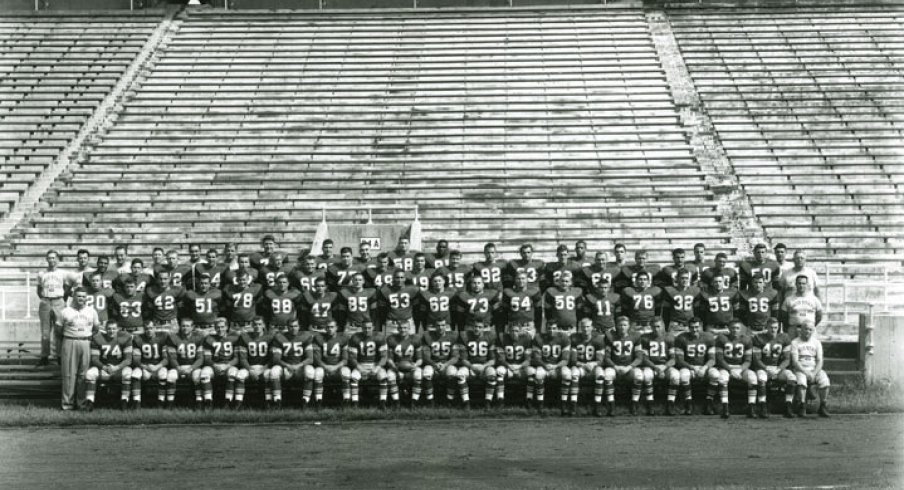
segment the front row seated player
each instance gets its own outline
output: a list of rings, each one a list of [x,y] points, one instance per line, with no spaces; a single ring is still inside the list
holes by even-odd
[[[117,321],[108,321],[105,330],[96,334],[92,339],[90,348],[91,354],[90,366],[85,374],[86,388],[86,397],[85,410],[89,411],[93,410],[98,380],[102,382],[113,381],[120,381],[120,390],[121,408],[126,409],[129,401],[132,377],[132,337],[129,333],[120,330]]]
[[[133,363],[131,388],[133,408],[140,408],[142,401],[142,382],[156,381],[157,387],[158,403],[166,408],[167,404],[166,398],[169,361],[167,351],[170,344],[170,333],[166,331],[158,331],[156,324],[151,320],[145,324],[143,333],[135,336],[133,342]]]
[[[497,355],[495,369],[497,377],[496,384],[496,400],[499,405],[503,405],[505,401],[506,382],[512,380],[524,383],[535,378],[535,369],[530,364],[532,360],[532,339],[529,333],[530,328],[524,329],[519,323],[513,323],[509,326],[509,330],[501,335],[497,344]],[[525,402],[529,405],[533,398],[533,390],[531,385],[526,388],[526,398]],[[519,274],[520,278],[525,274]]]
[[[785,392],[785,406],[784,417],[789,418],[793,417],[792,405],[796,391],[797,378],[789,368],[791,360],[790,355],[790,347],[791,341],[786,334],[780,332],[779,321],[775,318],[769,318],[766,323],[766,329],[760,332],[755,332],[752,338],[753,346],[753,360],[752,365],[756,372],[758,384],[757,393],[758,414],[760,418],[768,418],[767,399],[767,385],[770,381],[783,384]]]
[[[394,401],[398,399],[400,388],[404,387],[410,389],[410,403],[412,407],[419,402],[421,393],[423,376],[422,362],[422,341],[420,336],[412,333],[413,322],[402,322],[397,325],[398,333],[392,335],[387,339],[388,357],[386,368],[390,394]]]
[[[572,379],[571,370],[568,366],[571,359],[571,340],[567,333],[559,331],[557,324],[551,323],[546,325],[546,331],[536,336],[532,348],[532,364],[535,370],[534,375],[534,383],[536,407],[538,413],[543,414],[546,381],[558,381],[560,385],[561,415],[573,415],[572,408],[568,401]],[[527,388],[530,389],[530,381]]]
[[[715,339],[711,333],[703,330],[703,324],[701,318],[693,317],[687,322],[687,330],[676,337],[675,342],[675,365],[679,372],[679,386],[683,394],[684,406],[683,415],[691,415],[693,411],[693,382],[706,383],[707,387],[706,397],[705,414],[709,415],[713,413],[713,399],[718,389],[720,378],[720,373],[715,367]]]
[[[732,321],[729,325],[729,331],[727,335],[720,335],[716,340],[715,344],[716,366],[720,374],[719,384],[721,403],[721,418],[729,418],[729,382],[733,380],[743,382],[747,389],[747,417],[752,419],[757,398],[757,375],[749,369],[752,361],[752,341],[749,337],[741,333],[744,327],[740,321]]]
[[[316,381],[317,371],[315,367],[315,335],[309,331],[301,331],[298,320],[292,320],[286,332],[277,333],[274,337],[271,344],[271,361],[270,378],[272,401],[272,408],[280,408],[282,403],[284,383],[291,381],[302,384],[302,403],[309,402]]]
[[[349,339],[345,333],[339,333],[336,321],[330,321],[322,334],[315,336],[315,364],[316,368],[314,388],[315,404],[321,404],[323,397],[323,381],[338,381],[341,386],[341,394],[343,405],[351,402],[351,390],[350,386],[351,376],[351,370],[348,365],[348,353],[347,348]],[[317,380],[317,371],[323,372]]]
[[[612,416],[614,407],[615,393],[614,382],[619,381],[630,382],[632,386],[631,395],[631,415],[637,415],[643,382],[643,372],[640,366],[643,362],[642,351],[640,347],[640,336],[629,332],[630,328],[630,318],[623,316],[616,318],[616,326],[615,330],[606,334],[606,353],[604,377],[605,389],[607,401],[607,416]]]
[[[823,351],[821,342],[813,336],[815,326],[812,321],[807,321],[798,326],[798,336],[791,341],[791,365],[796,378],[798,393],[798,399],[797,416],[806,417],[806,404],[808,387],[815,386],[819,403],[818,413],[819,417],[830,417],[826,406],[830,384],[829,379],[823,368]]]
[[[269,379],[270,373],[269,363],[271,358],[270,353],[270,346],[274,337],[267,331],[263,318],[257,316],[252,319],[251,332],[241,334],[239,341],[238,354],[238,370],[235,377],[235,405],[240,408],[243,402],[246,388],[246,381],[264,387],[264,393],[265,403],[270,404],[272,400],[272,386]]]
[[[368,321],[363,324],[361,331],[353,334],[349,340],[348,347],[348,359],[351,370],[350,386],[352,406],[357,407],[359,402],[359,391],[361,382],[376,381],[379,388],[379,405],[382,410],[386,407],[388,394],[388,376],[385,368],[388,360],[388,349],[385,337],[382,333],[375,332],[374,324]],[[394,404],[398,402],[398,393],[395,393]]]
[[[571,350],[572,356],[571,369],[570,406],[569,411],[574,412],[578,400],[581,378],[590,376],[594,381],[594,393],[593,414],[598,417],[602,415],[601,409],[606,377],[604,363],[606,344],[604,335],[599,333],[595,330],[593,320],[589,318],[583,318],[580,322],[580,331],[571,336]]]
[[[195,325],[191,319],[185,318],[180,321],[180,329],[178,333],[171,336],[171,342],[169,348],[168,356],[170,363],[167,378],[167,397],[170,402],[175,399],[176,387],[178,380],[189,380],[193,387],[196,405],[200,409],[203,404],[203,389],[201,381],[201,370],[203,366],[204,359],[202,347],[205,335],[201,330],[195,330]]]
[[[225,399],[227,404],[234,406],[235,381],[238,370],[238,358],[237,353],[240,342],[240,337],[239,333],[229,331],[227,318],[219,317],[215,321],[215,332],[204,339],[202,346],[204,363],[200,373],[199,380],[202,385],[205,409],[211,409],[213,400],[213,382],[222,379],[225,383]]]
[[[483,381],[485,386],[485,400],[487,408],[491,405],[494,398],[497,381],[497,376],[495,368],[496,352],[496,337],[495,329],[491,324],[483,323],[475,323],[460,334],[460,356],[457,374],[458,388],[463,406],[467,410],[470,406],[470,389],[468,384],[470,379],[479,379]]]
[[[430,406],[434,406],[434,386],[436,381],[446,383],[447,400],[451,403],[454,398],[455,389],[457,384],[457,366],[460,355],[460,350],[457,333],[451,330],[450,325],[444,319],[428,324],[428,329],[423,336],[422,358],[423,362],[423,391],[426,403]]]
[[[675,361],[675,340],[673,336],[665,331],[665,322],[659,317],[654,317],[651,323],[651,332],[641,337],[641,348],[643,355],[643,361],[640,367],[643,373],[643,387],[647,415],[653,415],[654,388],[653,383],[657,380],[667,382],[667,398],[665,414],[671,416],[676,414],[675,404],[680,378],[679,371],[674,367]]]

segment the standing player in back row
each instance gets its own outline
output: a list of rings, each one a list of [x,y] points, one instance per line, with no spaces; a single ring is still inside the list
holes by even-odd
[[[497,258],[497,250],[494,243],[486,243],[484,246],[484,260],[473,264],[470,276],[479,276],[483,281],[485,288],[500,291],[503,289],[503,272],[506,266],[506,261]]]
[[[754,256],[747,260],[742,261],[740,265],[739,282],[739,290],[743,291],[748,289],[752,289],[753,281],[757,275],[763,277],[767,289],[773,289],[773,284],[777,284],[778,280],[781,275],[781,269],[778,263],[772,260],[767,257],[767,248],[765,244],[759,243],[754,248]]]
[[[503,272],[503,278],[504,284],[508,287],[514,286],[515,279],[519,273],[525,272],[527,281],[526,286],[536,288],[540,288],[540,281],[543,276],[544,270],[544,263],[539,260],[533,259],[533,245],[525,243],[519,249],[520,258],[508,262]]]

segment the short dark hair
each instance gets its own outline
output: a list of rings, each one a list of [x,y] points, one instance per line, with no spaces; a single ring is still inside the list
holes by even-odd
[[[86,249],[82,248],[77,251],[77,255],[85,254],[90,255],[90,251]]]
[[[787,250],[787,246],[783,243],[779,242],[781,243],[777,243],[773,248],[774,250],[781,249]]]
[[[679,247],[672,250],[672,256],[675,256],[680,254],[684,254],[686,253],[684,249]]]
[[[334,243],[335,242],[331,239],[327,238],[322,242],[321,246],[329,244],[329,245],[333,245]]]
[[[346,247],[342,247],[340,250],[340,255],[347,253],[352,254],[353,254],[352,248],[347,246]]]

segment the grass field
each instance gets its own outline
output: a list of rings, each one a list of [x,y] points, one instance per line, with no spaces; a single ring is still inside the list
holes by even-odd
[[[222,488],[496,488],[529,489],[624,487],[900,487],[904,482],[904,414],[843,415],[828,419],[786,420],[778,418],[762,421],[736,417],[728,420],[699,416],[676,419],[663,417],[602,419],[516,418],[509,419],[349,421],[262,425],[178,425],[0,429],[0,488]]]

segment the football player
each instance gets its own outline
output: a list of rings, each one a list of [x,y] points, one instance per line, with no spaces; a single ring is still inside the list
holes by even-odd
[[[177,384],[180,379],[188,379],[192,384],[197,408],[202,408],[204,391],[201,381],[201,371],[204,362],[203,349],[203,343],[206,333],[196,329],[191,319],[185,318],[180,321],[180,328],[178,333],[171,335],[168,353],[169,363],[167,377],[167,403],[172,404],[175,399]]]
[[[556,277],[555,285],[547,289],[543,298],[543,307],[547,325],[555,324],[558,330],[569,335],[577,329],[577,313],[582,307],[581,302],[583,298],[581,289],[572,286],[572,273],[566,270]]]
[[[162,406],[166,403],[166,389],[169,361],[167,353],[171,344],[169,331],[158,331],[154,322],[149,320],[145,325],[143,334],[133,337],[133,364],[131,388],[133,409],[141,408],[142,398],[142,382],[157,381],[158,404]]]
[[[495,290],[485,290],[482,278],[477,276],[472,276],[468,281],[466,290],[459,291],[452,300],[454,313],[453,322],[459,326],[459,330],[463,331],[468,328],[472,328],[476,325],[492,325],[493,313],[498,307],[500,293]]]
[[[494,397],[497,380],[495,366],[496,337],[495,330],[490,323],[475,322],[459,336],[462,347],[460,351],[461,355],[458,364],[457,381],[463,407],[466,410],[470,408],[469,387],[468,383],[469,379],[479,379],[483,381],[485,386],[485,402],[488,409],[491,405]],[[482,279],[476,276],[470,280],[482,283]]]
[[[362,272],[365,267],[356,264],[351,247],[343,247],[340,251],[340,261],[329,266],[326,273],[327,280],[330,290],[334,291],[338,291],[342,288],[348,286],[352,275],[358,272]]]
[[[647,277],[646,287],[650,286],[652,278],[659,272],[659,266],[648,263],[648,254],[646,250],[639,250],[635,252],[635,263],[621,268],[619,274],[613,278],[613,287],[615,292],[623,294],[625,289],[637,285],[639,278],[643,272]]]
[[[396,407],[399,402],[399,385],[405,385],[410,387],[410,402],[412,407],[419,402],[421,393],[423,377],[421,353],[422,339],[417,335],[413,334],[412,324],[406,322],[399,324],[398,333],[389,336],[387,340],[389,355],[386,369],[391,399]]]
[[[536,406],[538,413],[542,414],[545,394],[545,386],[547,381],[558,381],[560,385],[560,409],[562,415],[573,415],[568,404],[568,400],[572,378],[570,369],[568,365],[571,359],[571,343],[568,334],[559,331],[555,324],[548,324],[545,332],[536,336],[532,347],[533,365],[535,369],[535,394]]]
[[[523,271],[526,275],[527,282],[525,286],[531,288],[540,288],[540,282],[544,273],[544,263],[540,260],[533,259],[533,245],[526,243],[520,246],[519,250],[520,258],[508,262],[503,272],[503,281],[506,286],[510,288],[514,287],[516,277]]]
[[[447,279],[446,283],[448,287],[458,290],[462,290],[466,285],[466,279],[471,272],[471,268],[462,263],[462,255],[460,251],[456,250],[449,251],[448,266],[437,269],[437,271],[443,274]]]
[[[484,244],[484,260],[473,264],[470,274],[471,277],[476,276],[480,277],[483,281],[485,288],[497,291],[501,291],[503,287],[502,280],[503,271],[506,265],[505,261],[498,258],[496,246],[493,242]]]
[[[124,291],[121,293],[115,293],[112,299],[113,315],[119,327],[126,332],[132,334],[140,333],[144,323],[143,307],[146,301],[144,293],[138,292],[136,282],[128,277],[124,282]]]
[[[692,285],[692,273],[685,269],[679,269],[676,273],[677,280],[675,285],[664,286],[662,295],[663,304],[663,313],[670,332],[679,333],[685,331],[688,323],[695,315],[696,302],[701,292],[698,287]]]
[[[615,318],[620,315],[620,297],[611,291],[611,283],[608,281],[599,281],[595,287],[590,287],[583,296],[582,304],[581,317],[592,321],[594,329],[598,332],[604,333],[615,328]]]
[[[171,272],[163,270],[158,273],[156,284],[146,290],[147,310],[151,320],[153,320],[157,328],[171,333],[178,330],[177,315],[186,293],[184,288],[171,283]]]
[[[448,240],[442,239],[437,242],[435,249],[435,253],[429,254],[426,256],[428,268],[436,269],[440,269],[449,265],[449,249]]]
[[[359,256],[354,259],[354,263],[362,272],[367,269],[376,267],[377,263],[371,256],[371,245],[366,242],[361,242],[359,245]]]
[[[783,384],[785,389],[785,414],[787,418],[793,417],[792,405],[796,391],[796,376],[790,370],[790,338],[785,334],[780,332],[780,326],[778,320],[774,318],[769,318],[765,330],[754,334],[752,338],[753,347],[752,364],[757,376],[758,384],[757,400],[759,418],[768,418],[767,399],[767,383],[771,381]]]
[[[613,370],[605,373],[605,389],[607,400],[607,416],[613,416],[615,390],[613,385],[617,381],[626,381],[632,384],[631,396],[631,414],[636,416],[640,399],[643,380],[643,372],[639,367],[643,362],[642,351],[640,347],[640,335],[630,333],[630,318],[623,316],[616,318],[616,326],[614,330],[606,335],[606,352],[605,365]]]
[[[204,273],[210,276],[211,283],[211,287],[220,289],[223,282],[223,277],[228,269],[227,265],[218,261],[218,254],[216,249],[211,248],[206,253],[206,262],[201,263],[196,265],[196,276],[199,280]]]
[[[110,318],[109,312],[112,308],[114,292],[113,288],[103,288],[102,285],[103,280],[100,274],[92,273],[90,276],[90,285],[84,288],[87,292],[86,305],[95,309],[99,320],[104,325]]]
[[[635,282],[633,287],[626,287],[622,290],[621,299],[621,309],[628,314],[633,328],[641,333],[649,331],[653,319],[659,307],[659,303],[662,292],[660,288],[650,285],[651,275],[648,271],[642,270],[634,275]]]
[[[544,268],[544,276],[541,282],[541,288],[545,290],[549,288],[554,287],[558,284],[558,280],[562,275],[569,274],[573,279],[581,269],[579,266],[569,260],[568,253],[568,247],[565,245],[558,245],[556,251],[556,262],[547,263]]]
[[[758,275],[764,278],[767,288],[771,290],[773,281],[777,281],[781,274],[781,269],[778,263],[772,260],[767,257],[767,245],[760,243],[755,246],[753,252],[755,256],[740,263],[739,286],[739,290],[743,290],[752,289],[753,285],[752,280]]]
[[[693,404],[692,381],[697,380],[707,382],[706,404],[704,414],[711,415],[714,411],[713,399],[717,391],[721,375],[715,367],[715,339],[711,333],[703,331],[702,320],[694,316],[688,323],[687,331],[677,336],[675,340],[675,366],[679,371],[679,379],[680,387],[683,392],[684,408],[683,415],[689,415],[693,414]]]
[[[445,282],[446,280],[444,275],[440,273],[434,273],[430,279],[430,286],[428,290],[424,291],[420,291],[418,298],[418,308],[421,317],[424,330],[429,329],[440,322],[450,325],[452,322],[451,315],[453,300],[457,293],[455,289],[445,289]]]
[[[252,278],[247,270],[241,270],[238,274],[239,285],[228,286],[224,292],[228,300],[228,318],[232,328],[245,331],[251,327],[252,320],[258,313],[258,306],[262,296],[263,290],[260,284],[252,282]]]
[[[302,294],[300,302],[302,325],[305,328],[313,330],[325,330],[327,324],[332,321],[336,321],[336,311],[339,304],[339,298],[338,293],[327,290],[327,283],[325,278],[318,278],[315,281],[312,291]]]
[[[85,377],[86,402],[84,406],[87,411],[93,410],[98,379],[104,382],[109,381],[120,381],[120,403],[123,410],[127,408],[131,390],[132,372],[132,336],[126,332],[120,330],[118,324],[114,321],[108,321],[105,330],[92,336],[90,349],[91,355],[90,366],[86,372]]]
[[[273,256],[276,252],[277,245],[274,235],[267,234],[261,238],[261,251],[253,253],[250,258],[252,265],[255,269],[260,269],[263,267],[271,265],[275,267],[279,267],[283,264],[276,263]]]
[[[423,373],[423,389],[426,403],[431,406],[434,404],[434,390],[435,380],[446,383],[447,397],[449,401],[453,400],[456,384],[457,366],[460,355],[459,337],[457,333],[451,330],[449,323],[443,320],[428,324],[428,330],[423,336],[422,358],[424,362]]]
[[[222,291],[213,287],[212,279],[210,275],[206,273],[201,273],[198,280],[198,291],[187,291],[184,296],[182,310],[189,312],[189,316],[195,329],[202,330],[207,334],[213,333],[215,319],[221,316],[220,312],[223,305],[223,296]]]
[[[340,291],[338,304],[341,308],[342,323],[345,327],[345,331],[349,332],[353,329],[358,332],[366,322],[374,322],[378,309],[378,298],[376,289],[365,288],[365,279],[363,273],[357,272],[350,277],[349,286]]]
[[[283,396],[283,383],[293,380],[302,384],[302,409],[309,402],[313,391],[317,371],[314,367],[315,361],[315,334],[309,331],[301,331],[299,321],[291,321],[287,330],[276,334],[273,338],[270,350],[272,356],[270,373],[271,391],[273,399],[273,408],[280,409],[282,402]]]
[[[713,266],[713,263],[705,258],[706,246],[702,243],[696,243],[693,248],[694,260],[690,263],[698,270],[698,277],[702,276],[702,273]]]
[[[422,253],[416,253],[413,258],[413,268],[408,274],[408,283],[419,287],[422,291],[427,290],[430,286],[430,277],[434,274],[434,269],[430,268],[427,268],[427,262],[426,255]]]
[[[627,249],[625,245],[621,243],[616,243],[613,248],[614,260],[608,264],[610,265],[608,266],[616,268],[620,271],[622,267],[628,266],[627,259]]]
[[[749,282],[752,287],[745,291],[740,292],[739,310],[746,326],[752,330],[761,331],[766,328],[769,322],[777,316],[778,310],[778,292],[770,288],[766,288],[767,282],[764,275],[756,272]]]
[[[662,268],[653,278],[653,284],[662,289],[669,287],[678,287],[678,275],[681,270],[687,270],[690,274],[690,279],[689,284],[695,284],[698,280],[698,272],[696,266],[691,263],[685,263],[686,251],[681,248],[677,248],[672,251],[672,257],[673,263]]]
[[[605,252],[596,252],[593,264],[588,267],[583,267],[577,275],[575,279],[576,285],[584,289],[588,293],[591,289],[598,288],[601,283],[605,282],[609,284],[609,289],[611,290],[613,279],[620,273],[620,267],[616,266],[611,266],[607,263],[608,257]]]
[[[238,333],[230,332],[227,319],[219,316],[215,321],[215,332],[207,336],[202,343],[202,348],[204,363],[199,377],[204,391],[204,407],[209,410],[212,406],[213,394],[213,382],[217,379],[225,379],[225,400],[228,405],[232,405],[234,398],[235,379],[238,369],[238,358],[237,353],[240,337]]]
[[[520,324],[514,323],[500,336],[497,346],[497,352],[495,369],[497,374],[496,391],[497,402],[502,406],[505,402],[505,389],[507,380],[514,380],[528,383],[526,389],[526,401],[528,405],[532,402],[535,389],[535,368],[531,366],[532,356],[532,339],[530,335],[523,332]]]
[[[321,254],[315,257],[315,265],[318,270],[326,271],[330,266],[337,262],[338,257],[333,254],[334,241],[331,239],[325,239],[321,245]]]
[[[316,258],[312,255],[306,255],[299,260],[299,265],[292,270],[289,275],[291,287],[303,292],[310,292],[317,278],[326,277],[326,268],[318,268]]]
[[[721,278],[725,289],[733,288],[737,288],[738,284],[738,276],[735,269],[727,266],[727,254],[719,252],[715,258],[714,265],[701,272],[700,279],[701,284],[705,286],[703,290],[711,289],[715,289],[717,279]]]
[[[256,283],[259,276],[259,271],[251,266],[251,260],[248,254],[239,254],[237,257],[237,268],[228,270],[223,276],[221,289],[225,290],[240,284],[240,277],[243,273],[247,273],[250,278],[250,282]]]
[[[259,269],[258,280],[263,290],[268,290],[274,288],[276,284],[276,278],[280,275],[290,275],[294,269],[288,265],[283,263],[284,259],[282,252],[274,251],[270,255],[268,262]]]
[[[270,327],[276,329],[282,329],[288,326],[290,322],[299,318],[298,305],[301,299],[303,293],[291,287],[289,278],[286,274],[280,273],[274,280],[275,285],[274,288],[266,290],[263,294],[264,298],[263,303],[270,307],[266,311]],[[325,283],[325,279],[321,279]]]
[[[402,324],[409,324],[410,328],[414,330],[413,312],[415,300],[422,293],[418,287],[405,284],[406,271],[397,269],[392,284],[382,287],[378,292],[377,296],[379,305],[380,317],[384,326],[384,333],[393,334],[398,332],[398,327]]]
[[[341,393],[343,406],[351,402],[351,391],[350,387],[351,371],[348,366],[348,334],[356,333],[358,329],[353,326],[345,333],[338,332],[338,324],[333,321],[328,323],[324,332],[315,336],[315,364],[323,373],[319,383],[315,378],[314,388],[315,404],[321,405],[323,397],[323,380],[339,381],[341,385]]]
[[[818,413],[819,417],[830,417],[826,405],[830,384],[829,378],[823,368],[824,363],[822,344],[814,335],[815,325],[810,322],[805,322],[799,326],[798,337],[792,340],[790,348],[792,369],[796,377],[798,390],[798,403],[797,416],[806,417],[806,393],[809,386],[816,385],[819,404]]]
[[[418,252],[410,250],[410,241],[408,237],[403,236],[398,239],[396,248],[388,254],[394,267],[408,272],[412,270],[414,265],[414,255]]]
[[[164,283],[158,281],[158,285],[162,285],[166,284],[181,288],[191,289],[190,279],[193,268],[190,264],[180,263],[179,254],[177,250],[171,248],[166,255],[166,263],[164,269],[170,273],[168,282]]]
[[[652,322],[652,332],[641,336],[641,348],[643,352],[643,386],[647,415],[654,415],[652,406],[654,399],[654,380],[667,382],[667,400],[665,414],[671,416],[676,414],[675,403],[680,380],[679,371],[674,368],[675,360],[675,340],[672,334],[666,332],[665,324],[661,317],[655,317]]]
[[[385,252],[379,254],[375,260],[376,266],[372,268],[368,268],[364,271],[366,287],[378,289],[387,286],[392,286],[394,275],[397,269],[392,265],[389,255]],[[403,279],[406,275],[402,273]],[[405,271],[402,269],[398,269],[403,272]]]
[[[515,274],[513,285],[503,290],[502,306],[505,312],[506,322],[509,329],[517,327],[520,333],[533,337],[536,331],[536,325],[540,324],[542,317],[542,300],[540,291],[535,287],[529,285],[528,272],[520,271]]]
[[[715,335],[726,335],[730,323],[735,316],[739,297],[737,290],[728,287],[726,277],[719,275],[712,279],[713,288],[704,288],[698,297],[698,312],[704,323],[705,329]]]
[[[590,377],[594,380],[594,399],[593,414],[598,417],[602,415],[602,400],[606,379],[606,375],[603,363],[606,348],[605,336],[599,333],[594,327],[593,321],[589,318],[585,318],[580,321],[580,330],[571,336],[571,350],[572,354],[571,371],[572,377],[570,393],[571,412],[575,412],[579,394],[581,378]]]
[[[235,379],[235,402],[236,408],[241,408],[244,399],[246,383],[249,379],[251,383],[263,385],[264,389],[265,404],[270,405],[272,401],[272,386],[269,379],[270,372],[269,365],[271,357],[269,348],[274,337],[267,330],[263,318],[255,317],[252,321],[252,328],[251,332],[241,334],[238,349],[238,369]],[[284,274],[281,278],[286,279]]]
[[[105,255],[99,255],[96,260],[96,267],[94,273],[102,275],[102,288],[112,288],[114,283],[119,277],[119,273],[114,270],[108,269],[109,263],[109,258]],[[85,275],[83,286],[88,286],[90,283],[90,275]]]
[[[350,385],[352,406],[357,407],[359,402],[359,386],[362,381],[376,381],[379,388],[379,407],[385,410],[388,396],[388,381],[385,367],[388,360],[388,349],[385,336],[381,333],[375,331],[374,323],[366,322],[363,326],[362,331],[353,335],[350,339],[348,345],[348,358],[351,371]]]
[[[145,273],[145,268],[141,259],[132,259],[130,272],[125,274],[120,274],[113,284],[113,289],[117,292],[121,293],[125,292],[124,282],[130,278],[135,282],[137,291],[144,292],[148,285],[151,284],[152,280],[149,275]],[[90,277],[90,273],[85,275],[85,278]]]
[[[747,407],[747,417],[753,419],[757,393],[757,375],[749,369],[752,359],[752,340],[747,336],[742,334],[743,324],[739,321],[732,321],[729,325],[729,334],[716,337],[715,346],[716,366],[720,373],[720,379],[719,383],[721,403],[721,418],[729,418],[728,394],[730,380],[742,381],[746,385],[748,394]]]
[[[585,240],[579,240],[575,242],[575,255],[570,257],[569,256],[569,261],[574,264],[575,269],[579,271],[583,268],[592,266],[593,261],[587,255],[587,244]]]

